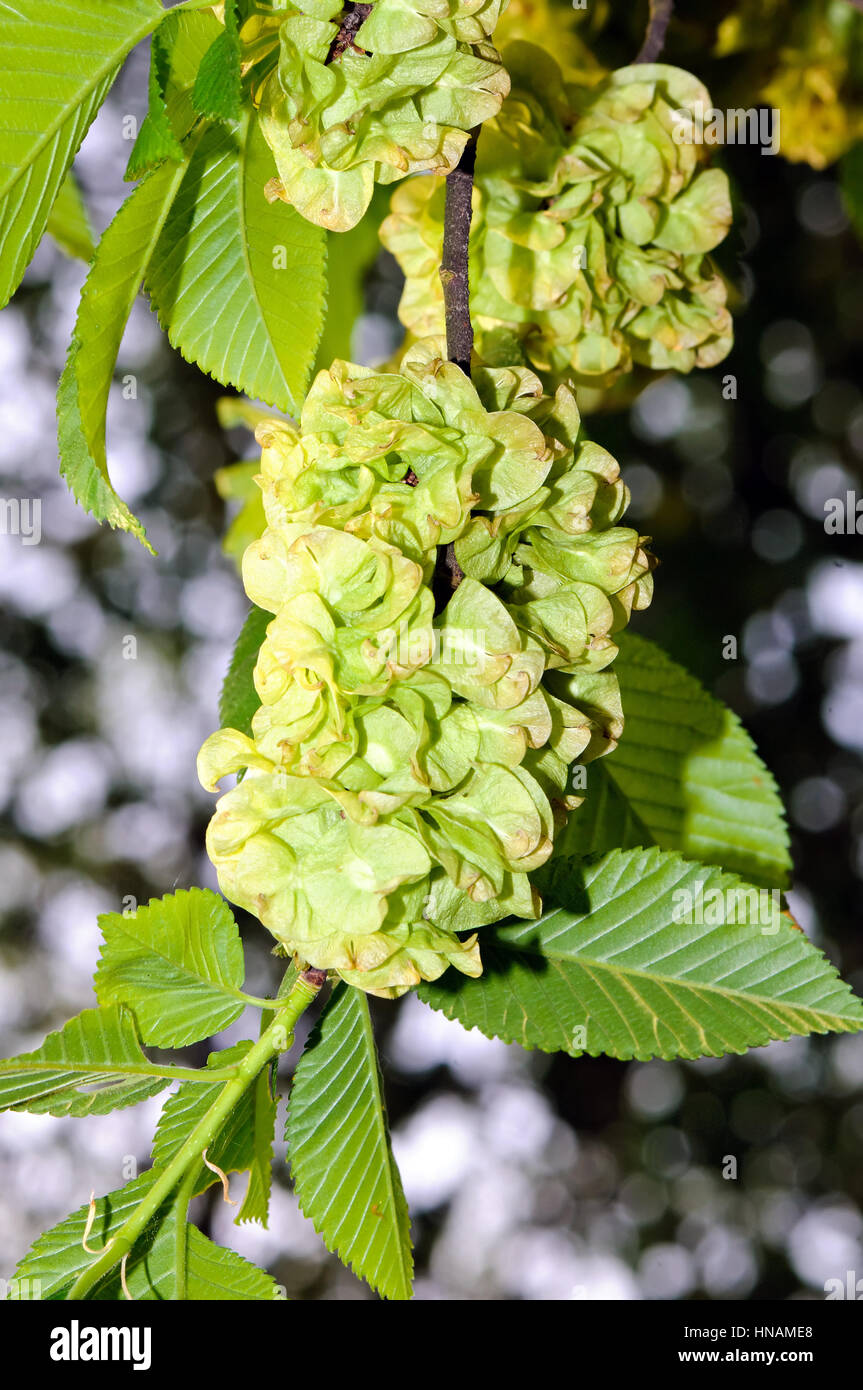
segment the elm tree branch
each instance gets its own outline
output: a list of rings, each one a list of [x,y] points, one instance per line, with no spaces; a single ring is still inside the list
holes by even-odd
[[[352,0],[348,0],[340,17],[340,27],[331,45],[325,61],[326,66],[342,55],[348,48],[357,47],[356,36],[361,26],[372,10],[372,3],[352,3]]]
[[[470,295],[468,261],[476,148],[479,128],[475,128],[470,134],[458,164],[446,178],[443,249],[440,271],[444,299],[447,353],[449,359],[470,377],[473,334],[470,312]],[[436,612],[441,612],[464,576],[456,558],[453,544],[439,547],[432,582]]]
[[[472,208],[472,198],[478,129],[470,134],[458,164],[446,178],[443,250],[440,274],[444,298],[448,358],[469,375],[473,338],[469,298],[468,255]]]

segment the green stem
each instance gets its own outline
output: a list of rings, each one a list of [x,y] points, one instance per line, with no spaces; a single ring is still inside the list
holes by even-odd
[[[251,995],[242,990],[225,987],[224,992],[243,1002],[244,1004],[265,1010],[273,1008],[273,999]]]
[[[325,978],[318,972],[307,971],[296,979],[286,999],[261,1037],[237,1066],[236,1071],[174,1157],[159,1176],[136,1209],[115,1234],[102,1254],[80,1274],[67,1296],[68,1301],[83,1300],[133,1247],[166,1198],[183,1179],[192,1165],[196,1170],[204,1150],[212,1144],[232,1110],[263,1067],[276,1055],[291,1045],[296,1022],[316,996]]]

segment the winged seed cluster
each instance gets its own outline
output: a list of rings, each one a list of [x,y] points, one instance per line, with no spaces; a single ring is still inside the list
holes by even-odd
[[[718,363],[731,349],[732,327],[723,280],[707,254],[724,238],[732,222],[728,178],[720,169],[703,168],[709,148],[674,139],[686,113],[710,108],[710,96],[697,78],[662,63],[623,68],[588,86],[566,81],[553,57],[531,44],[513,43],[503,53],[513,86],[499,114],[486,122],[478,149],[471,234],[472,311],[479,349],[489,360],[526,360],[553,383],[565,379],[603,388],[636,365],[686,372]],[[407,277],[398,314],[410,332],[418,337],[442,331],[444,308],[440,276],[445,186],[442,178],[414,179],[396,189],[380,235]]]
[[[618,525],[629,499],[614,458],[584,436],[573,393],[562,385],[551,398],[528,369],[480,369],[472,382],[427,342],[407,354],[400,373],[378,373],[340,361],[317,376],[296,429],[276,419],[258,428],[267,530],[244,553],[243,580],[251,601],[274,615],[254,668],[259,704],[249,736],[227,728],[210,737],[199,755],[200,778],[211,790],[222,775],[248,769],[240,783],[221,797],[206,841],[225,896],[255,913],[291,953],[372,992],[394,996],[453,965],[470,976],[482,970],[477,939],[455,935],[509,915],[534,917],[540,906],[529,876],[551,853],[555,830],[579,799],[570,792],[570,767],[612,749],[622,728],[613,637],[652,596],[651,560],[637,531]],[[443,611],[436,615],[433,583],[439,548],[451,545],[464,576]]]
[[[274,15],[260,16],[242,31],[251,60],[270,70],[255,91],[262,131],[275,157],[279,177],[269,192],[294,205],[306,219],[341,232],[357,225],[369,205],[375,182],[386,184],[424,170],[445,174],[456,166],[471,130],[499,110],[510,79],[488,38],[505,0],[379,0],[373,5],[343,5],[342,0],[301,0]]]

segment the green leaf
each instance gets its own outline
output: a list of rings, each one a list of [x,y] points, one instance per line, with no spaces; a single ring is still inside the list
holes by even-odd
[[[271,1080],[271,1068],[266,1067],[238,1102],[215,1141],[208,1147],[208,1159],[227,1174],[249,1171],[250,1178],[246,1196],[237,1221],[258,1220],[267,1225],[276,1106]],[[224,1081],[183,1083],[165,1102],[154,1139],[152,1157],[154,1167],[163,1168],[169,1164],[222,1091]],[[251,1041],[244,1041],[231,1048],[210,1054],[207,1067],[222,1068],[242,1060],[252,1045]],[[218,1175],[201,1163],[195,1180],[194,1195],[201,1193],[220,1180]]]
[[[80,187],[70,169],[61,185],[47,222],[46,230],[67,254],[87,262],[92,259],[96,248],[86,206]]]
[[[144,1042],[163,1047],[185,1046],[220,1031],[238,1018],[247,1001],[241,990],[244,974],[243,951],[236,923],[225,901],[215,893],[197,888],[155,899],[128,917],[115,912],[98,918],[104,939],[94,983],[100,1003],[122,1002],[133,1007]]]
[[[241,83],[241,53],[238,29],[237,0],[226,0],[224,11],[225,26],[202,59],[194,86],[192,99],[196,110],[205,118],[222,121],[236,121],[240,115]]]
[[[279,1297],[278,1287],[268,1275],[230,1250],[217,1246],[194,1227],[186,1225],[185,1249],[178,1239],[178,1213],[166,1202],[134,1246],[126,1262],[127,1289],[135,1301],[166,1301],[176,1297],[178,1248],[186,1263],[186,1297],[188,1301],[272,1300]],[[41,1299],[57,1300],[63,1298],[80,1273],[96,1258],[82,1249],[89,1207],[85,1204],[56,1226],[39,1237],[17,1267],[12,1297],[22,1297],[20,1290],[38,1288]],[[88,1241],[92,1250],[101,1250],[129,1217],[147,1193],[156,1175],[150,1170],[121,1189],[96,1200],[96,1217]],[[94,1301],[124,1301],[118,1265],[92,1293]]]
[[[291,1168],[300,1205],[330,1249],[385,1298],[409,1299],[413,1268],[407,1207],[390,1143],[379,1067],[366,994],[342,983],[334,991],[321,1018],[309,1038],[294,1077],[289,1106],[287,1137]]]
[[[15,1280],[19,1283],[37,1284],[40,1299],[58,1299],[62,1297],[81,1272],[91,1264],[95,1257],[82,1248],[90,1204],[85,1204],[52,1228],[40,1235],[16,1267]],[[153,1172],[145,1172],[120,1189],[96,1200],[96,1215],[88,1239],[92,1250],[101,1250],[144,1198],[153,1181]],[[168,1209],[163,1207],[137,1244],[127,1263],[127,1268],[149,1248]],[[123,1299],[118,1275],[104,1287],[111,1287],[116,1298]]]
[[[615,664],[625,716],[624,733],[615,751],[587,767],[586,802],[572,814],[556,845],[556,854],[579,857],[617,847],[633,848],[655,844],[695,860],[733,870],[761,887],[786,887],[790,868],[787,826],[775,781],[737,717],[655,644],[627,633],[620,639],[620,654]]]
[[[222,726],[239,730],[250,736],[252,718],[261,703],[253,682],[253,674],[259,650],[265,637],[267,626],[273,615],[257,607],[253,607],[247,617],[235,645],[230,665],[221,690],[219,705],[219,713]]]
[[[187,1224],[187,1284],[186,1297],[188,1301],[278,1301],[283,1297],[278,1286],[270,1276],[232,1250],[217,1245],[193,1226]],[[170,1297],[171,1280],[169,1275],[158,1291],[160,1298]]]
[[[179,7],[167,14],[153,41],[159,40],[162,53],[157,74],[160,79],[165,111],[171,130],[179,141],[183,141],[199,123],[200,117],[193,104],[193,90],[201,62],[216,37],[222,30],[222,26],[211,10],[186,11]]]
[[[41,238],[62,183],[85,134],[128,52],[159,24],[165,13],[157,0],[15,0],[2,5],[2,62],[0,66],[0,243],[4,248],[0,273],[0,308],[9,300]]]
[[[184,1083],[165,1101],[154,1137],[151,1156],[154,1168],[164,1169],[175,1157],[196,1126],[218,1097],[225,1084],[224,1080],[202,1081]],[[216,1141],[208,1148],[208,1157],[227,1173],[243,1171],[248,1165],[246,1161],[249,1143],[245,1132],[251,1119],[250,1091],[246,1091],[226,1122]],[[241,1061],[253,1044],[247,1039],[229,1048],[211,1053],[207,1060],[208,1069],[220,1069]],[[203,1192],[220,1179],[201,1162],[196,1178],[193,1195]]]
[[[284,204],[269,204],[262,191],[275,172],[272,157],[255,120],[246,120],[237,133],[218,126],[207,129],[197,146],[147,272],[147,286],[172,345],[217,380],[293,413],[304,396],[322,326],[326,291],[324,233]]]
[[[75,497],[97,518],[131,531],[149,548],[142,526],[112,490],[108,469],[105,438],[105,414],[113,372],[125,325],[184,172],[183,164],[162,166],[131,194],[102,238],[82,298],[66,368],[57,394],[61,469]],[[191,89],[199,63],[220,26],[212,14],[173,12],[155,35],[153,67],[163,86],[168,127],[178,136],[186,136],[198,119],[191,104]],[[190,136],[188,153],[198,137]]]
[[[129,196],[102,237],[83,290],[70,349],[58,389],[58,434],[61,471],[74,495],[88,512],[113,526],[132,532],[150,550],[143,527],[113,490],[108,471],[105,434],[107,404],[116,359],[123,333],[147,266],[183,175],[183,166],[165,165],[145,179]]]
[[[66,1023],[61,1030],[50,1033],[38,1050],[0,1061],[0,1109],[75,1116],[100,1115],[138,1103],[164,1089],[176,1077],[175,1068],[152,1064],[142,1051],[134,1016],[126,1007],[111,1006],[86,1010]]]
[[[246,1192],[234,1224],[258,1221],[264,1228],[268,1227],[277,1101],[269,1068],[260,1072],[255,1081],[253,1091],[253,1109],[252,1130],[253,1154],[249,1169],[249,1180]]]
[[[152,38],[148,88],[148,110],[131,153],[125,176],[126,180],[136,180],[166,160],[182,162],[185,157],[183,148],[178,139],[171,122],[166,101],[166,93],[171,71],[171,53],[177,36],[179,16],[175,13],[167,15]]]
[[[793,1035],[859,1031],[863,1026],[863,1005],[824,957],[778,910],[779,890],[759,890],[713,867],[697,865],[657,848],[613,852],[594,861],[558,867],[557,900],[567,904],[535,921],[482,928],[483,975],[476,980],[448,978],[419,988],[419,998],[467,1027],[530,1048],[640,1060],[736,1053]],[[689,904],[692,921],[679,920]]]

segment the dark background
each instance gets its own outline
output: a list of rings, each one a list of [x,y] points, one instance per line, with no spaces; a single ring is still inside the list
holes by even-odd
[[[144,521],[160,554],[154,561],[130,537],[101,529],[70,502],[56,473],[52,398],[84,272],[45,241],[13,305],[0,319],[0,464],[2,495],[42,500],[42,543],[0,535],[0,748],[0,881],[6,906],[0,938],[2,1052],[22,1051],[87,1004],[98,943],[95,914],[195,883],[216,886],[202,846],[212,800],[196,787],[194,752],[217,722],[217,691],[246,605],[233,567],[219,552],[226,517],[212,483],[215,468],[241,455],[242,436],[222,436],[214,414],[222,389],[173,354],[142,301],[137,307],[122,351],[108,428],[117,488]],[[800,924],[863,993],[863,948],[859,904],[863,866],[863,568],[860,536],[826,534],[824,501],[862,490],[863,255],[843,209],[834,168],[819,173],[743,146],[722,152],[738,205],[737,226],[719,254],[736,306],[736,348],[711,372],[655,380],[627,410],[590,416],[589,430],[619,458],[633,493],[632,512],[661,558],[653,607],[636,622],[741,715],[778,782],[788,809],[796,869],[790,905]],[[413,1000],[375,1006],[396,1147],[414,1217],[421,1299],[820,1298],[829,1277],[863,1276],[863,1036],[789,1041],[740,1057],[681,1064],[542,1057],[465,1033]],[[82,1122],[12,1114],[0,1122],[0,1278],[40,1231],[97,1192],[119,1186],[146,1157],[159,1102]],[[231,1227],[233,1211],[214,1201],[200,1215],[214,1234],[270,1268],[292,1297],[321,1299],[371,1296],[326,1251],[290,1194],[281,1147],[270,1231]],[[103,226],[122,191],[124,114],[139,111],[147,55],[135,54],[87,141],[78,165],[97,226]],[[354,354],[382,358],[397,344],[398,271],[383,255],[369,278]],[[720,100],[729,69],[701,55],[686,24],[672,34],[665,57],[689,62]],[[271,989],[279,972],[264,931],[245,920],[253,993]],[[597,44],[605,62],[628,62],[637,46],[637,24],[610,18]],[[135,377],[137,399],[123,399],[122,377]],[[722,399],[727,375],[736,378],[736,399]]]

